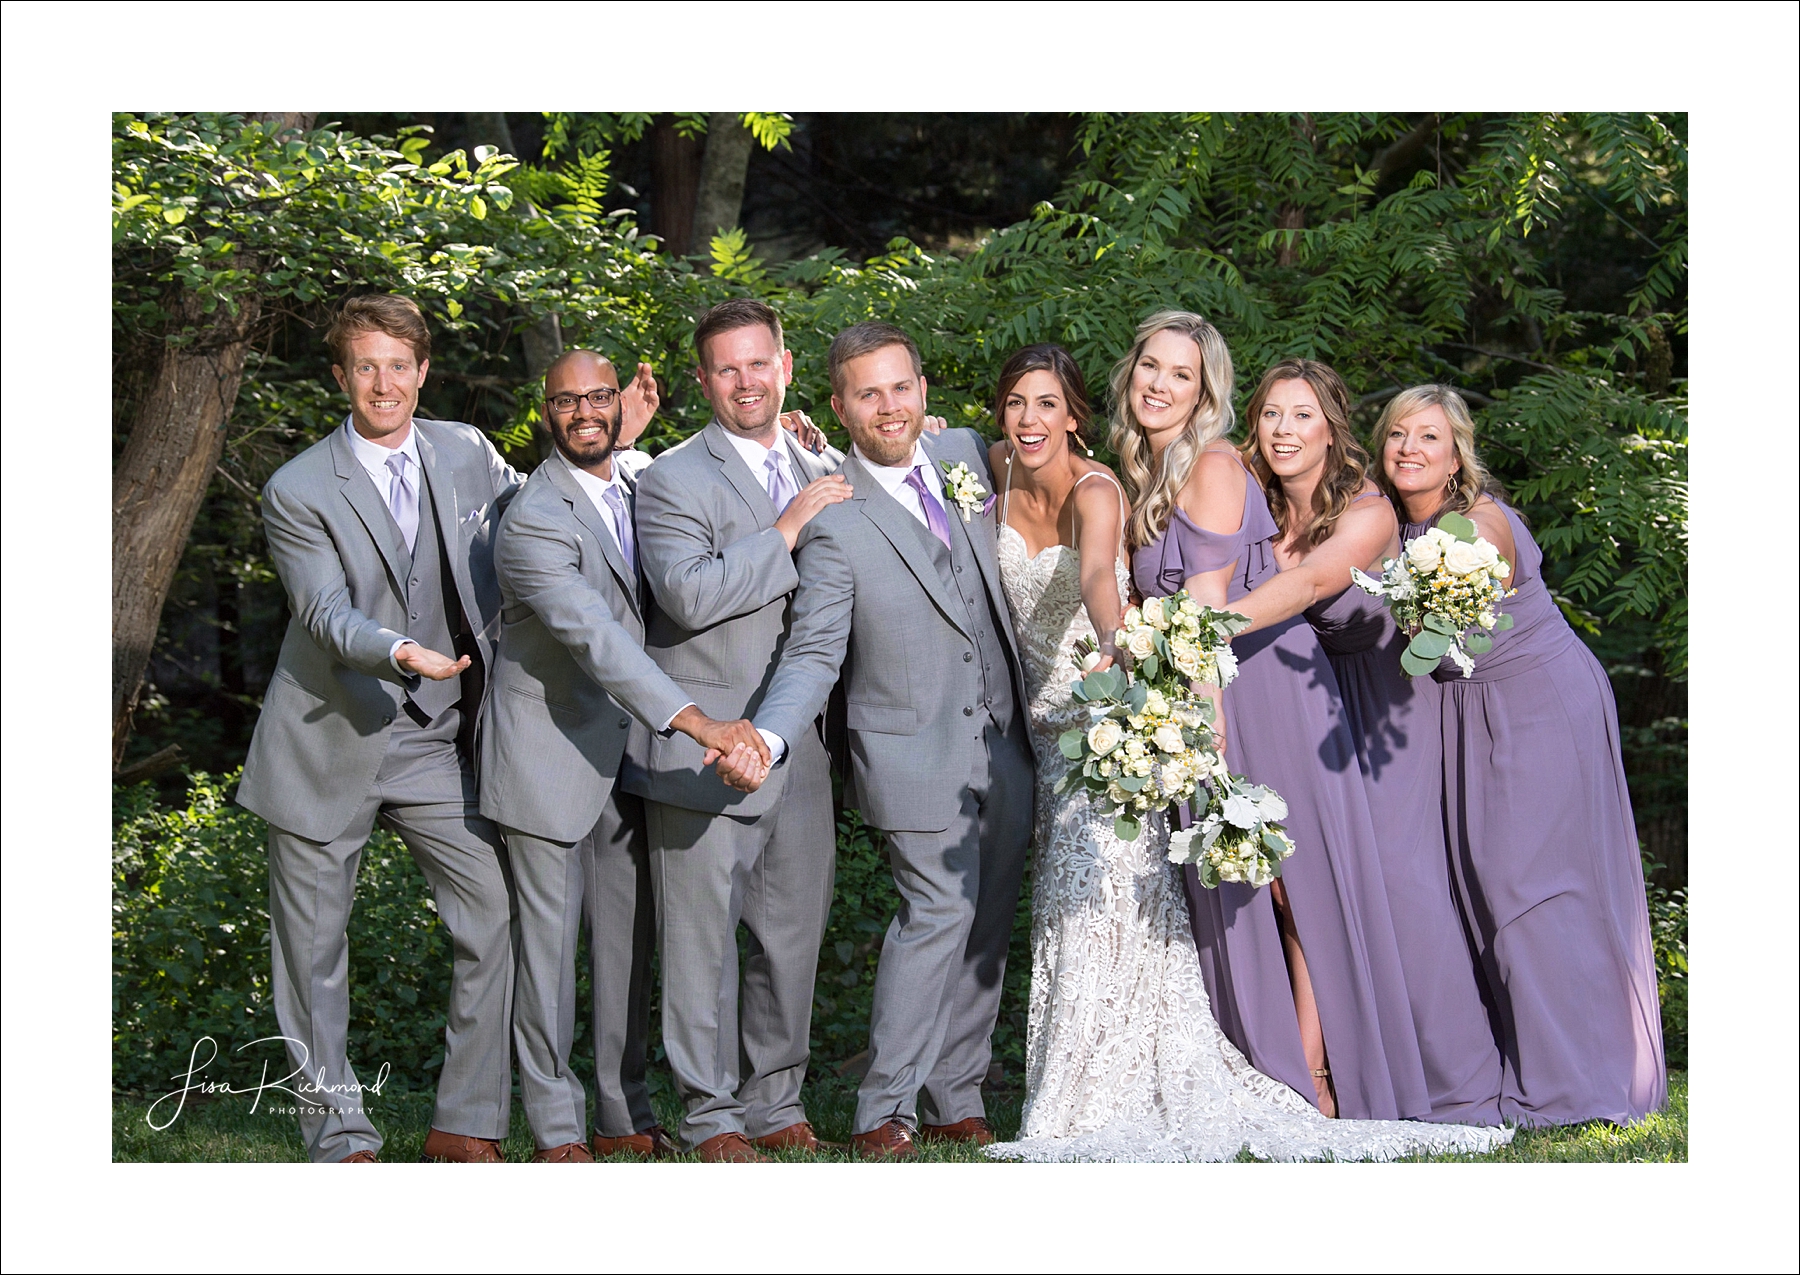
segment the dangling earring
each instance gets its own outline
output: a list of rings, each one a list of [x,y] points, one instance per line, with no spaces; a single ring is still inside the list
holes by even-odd
[[[1446,480],[1445,487],[1446,498],[1454,498],[1460,489],[1460,477],[1458,473],[1453,471]]]

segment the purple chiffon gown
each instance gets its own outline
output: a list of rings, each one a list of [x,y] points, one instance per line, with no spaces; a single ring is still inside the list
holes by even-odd
[[[1427,1118],[1432,1111],[1356,751],[1331,666],[1312,627],[1299,617],[1234,641],[1241,670],[1223,698],[1231,769],[1277,789],[1289,805],[1288,829],[1297,850],[1283,865],[1283,878],[1313,985],[1340,1115],[1358,1119]],[[1204,890],[1190,866],[1183,875],[1203,977],[1220,1027],[1262,1073],[1281,1080],[1309,1101],[1317,1100],[1301,1044],[1291,985],[1269,890],[1232,883]],[[1278,531],[1259,485],[1249,471],[1240,530],[1227,534],[1206,531],[1177,509],[1164,533],[1132,555],[1134,580],[1144,596],[1173,594],[1192,576],[1234,565],[1227,597],[1234,602],[1277,571],[1272,547]]]
[[[1507,1119],[1540,1126],[1603,1119],[1625,1124],[1663,1106],[1667,1091],[1658,994],[1640,855],[1622,762],[1615,701],[1603,669],[1565,620],[1541,578],[1542,553],[1515,512],[1501,505],[1516,541],[1514,595],[1503,604],[1515,627],[1495,636],[1493,651],[1476,657],[1471,679],[1441,672],[1445,799],[1453,880],[1496,1005],[1504,1065],[1501,1111]],[[1401,534],[1411,540],[1429,524],[1408,524]]]
[[[1472,946],[1452,890],[1443,806],[1442,688],[1431,678],[1407,679],[1398,658],[1406,639],[1398,632],[1382,600],[1354,587],[1306,611],[1336,675],[1364,784],[1430,1100],[1430,1120],[1491,1125],[1501,1124],[1502,1065],[1493,1022],[1483,1001]]]

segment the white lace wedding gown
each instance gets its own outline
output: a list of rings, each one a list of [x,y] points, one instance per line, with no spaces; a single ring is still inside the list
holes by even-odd
[[[1031,557],[1021,534],[1001,522],[998,544],[999,565],[1025,667],[1031,727],[1039,760],[1033,845],[1032,950],[1025,1102],[1019,1140],[987,1146],[990,1157],[1031,1161],[1229,1161],[1244,1151],[1267,1160],[1386,1160],[1417,1152],[1484,1152],[1511,1140],[1511,1130],[1401,1121],[1329,1120],[1287,1086],[1256,1071],[1217,1025],[1203,984],[1178,868],[1166,861],[1168,831],[1163,818],[1149,820],[1135,843],[1114,837],[1111,817],[1095,814],[1085,794],[1058,795],[1051,791],[1061,769],[1057,737],[1079,720],[1068,690],[1075,676],[1074,642],[1094,634],[1081,599],[1078,550],[1054,545]],[[1122,599],[1130,593],[1126,567],[1115,567]]]

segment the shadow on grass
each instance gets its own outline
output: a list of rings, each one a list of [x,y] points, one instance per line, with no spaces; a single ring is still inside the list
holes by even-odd
[[[168,1128],[158,1132],[145,1120],[152,1100],[126,1095],[113,1096],[113,1157],[116,1162],[299,1162],[306,1158],[295,1120],[285,1109],[252,1111],[247,1096],[190,1101]],[[1670,1073],[1668,1108],[1624,1129],[1600,1122],[1580,1126],[1518,1131],[1511,1145],[1487,1156],[1416,1156],[1427,1161],[1553,1162],[1685,1162],[1687,1158],[1687,1073]],[[380,1157],[389,1162],[417,1161],[420,1155],[434,1104],[430,1094],[390,1092],[367,1098],[372,1120],[387,1138]],[[807,1083],[805,1096],[809,1115],[821,1139],[849,1142],[855,1095],[854,1081],[828,1076]],[[1017,1134],[1022,1096],[1016,1091],[997,1090],[988,1093],[988,1113],[1001,1139]],[[503,1147],[508,1161],[529,1161],[534,1148],[520,1105],[514,1101],[511,1132]],[[994,1163],[970,1146],[921,1143],[921,1161]],[[847,1153],[827,1152],[814,1156],[786,1151],[771,1158],[788,1162],[850,1161]],[[656,1107],[666,1127],[675,1129],[680,1111],[673,1101],[659,1094]],[[157,1124],[168,1120],[173,1103],[156,1109]]]

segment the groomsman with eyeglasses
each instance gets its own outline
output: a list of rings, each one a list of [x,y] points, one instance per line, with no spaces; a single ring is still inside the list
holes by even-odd
[[[800,731],[789,758],[752,794],[731,790],[706,771],[702,749],[683,739],[650,740],[647,764],[626,777],[626,788],[645,797],[653,877],[661,926],[662,1038],[684,1107],[680,1139],[707,1161],[756,1161],[768,1150],[815,1150],[819,1146],[799,1096],[808,1061],[814,979],[834,883],[835,833],[829,762],[818,730]],[[791,555],[800,531],[817,512],[850,496],[835,449],[815,456],[782,427],[782,403],[792,372],[778,317],[761,301],[735,298],[713,307],[696,326],[697,378],[714,416],[702,432],[661,454],[638,482],[637,521],[645,578],[655,602],[645,637],[648,655],[709,714],[733,718],[752,714],[762,699],[788,633],[790,598],[799,581]],[[747,953],[740,976],[737,932],[741,922],[747,931]]]
[[[644,651],[646,603],[641,583],[634,485],[615,460],[624,408],[613,364],[591,350],[570,350],[545,371],[544,414],[555,451],[532,475],[501,521],[494,553],[503,602],[502,625],[483,736],[481,810],[502,827],[515,875],[520,923],[515,1029],[522,1097],[541,1162],[587,1162],[585,1090],[570,1065],[575,1025],[575,955],[583,915],[588,916],[597,1097],[593,1153],[662,1157],[674,1149],[652,1112],[645,1076],[651,963],[656,925],[642,799],[625,783],[649,752],[670,746],[675,734],[702,766],[725,754],[767,764],[768,749],[746,721],[716,720],[700,710],[696,690],[669,678]],[[708,773],[694,782],[725,792],[719,778]]]
[[[237,801],[268,821],[273,1001],[290,1060],[306,1076],[298,1123],[314,1162],[374,1162],[383,1142],[364,1110],[348,1051],[348,924],[362,849],[377,821],[401,837],[423,872],[454,947],[444,1057],[425,1155],[443,1161],[497,1161],[508,1129],[511,1080],[509,1037],[514,969],[506,858],[495,826],[478,811],[472,751],[484,670],[492,665],[500,593],[489,548],[493,522],[521,480],[480,431],[466,424],[414,417],[429,365],[430,333],[417,305],[405,297],[372,294],[347,301],[326,334],[334,376],[351,401],[346,423],[279,469],[261,493],[267,541],[292,614],[247,757]]]

